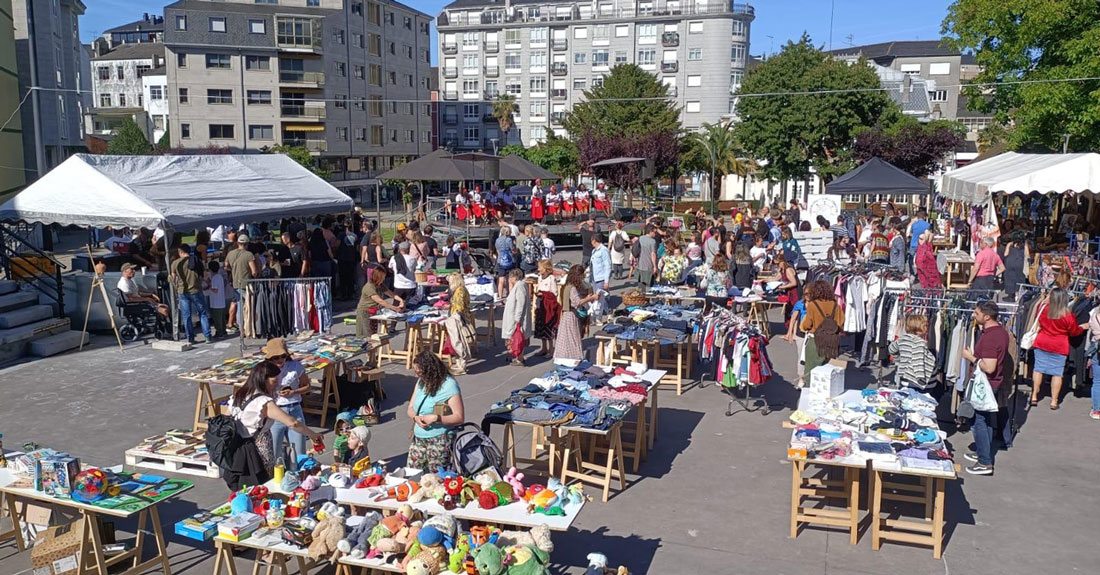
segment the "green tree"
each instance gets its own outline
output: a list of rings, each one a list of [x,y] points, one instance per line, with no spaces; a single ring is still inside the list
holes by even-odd
[[[812,44],[807,34],[797,42],[788,42],[780,53],[770,58],[747,75],[738,93],[737,113],[740,118],[734,129],[737,138],[752,156],[766,162],[762,172],[768,179],[783,180],[807,178],[812,169],[827,181],[853,167],[850,150],[855,134],[862,129],[874,125],[891,104],[874,71],[863,64],[851,65],[833,59]]]
[[[684,165],[695,171],[706,172],[711,179],[712,201],[721,198],[721,187],[726,175],[733,174],[745,179],[758,171],[758,165],[748,155],[737,140],[732,124],[714,124],[704,123],[700,131],[687,134],[685,155],[689,158]]]
[[[140,128],[131,118],[127,117],[122,122],[120,126],[114,130],[112,139],[107,145],[107,153],[114,155],[147,155],[153,151],[153,147]]]
[[[165,130],[161,138],[157,141],[156,148],[159,150],[166,150],[171,148],[170,137],[169,130],[166,124]]]
[[[534,147],[525,149],[521,157],[564,178],[571,178],[580,173],[579,154],[577,145],[567,138],[556,135],[552,129],[550,129],[545,140]]]
[[[497,121],[503,134],[502,142],[508,142],[508,134],[511,128],[514,124],[514,116],[518,111],[518,105],[515,101],[515,97],[511,94],[503,93],[498,95],[492,102],[491,114]]]
[[[333,175],[331,171],[321,166],[311,154],[307,148],[300,146],[277,145],[260,149],[265,153],[273,153],[284,154],[292,159],[321,178],[327,179]]]
[[[502,157],[510,155],[514,155],[530,160],[527,154],[527,148],[520,144],[508,144],[510,145],[501,146],[498,150],[498,155]]]
[[[993,112],[1003,125],[1015,124],[1005,136],[1008,147],[1014,149],[1038,146],[1062,150],[1064,134],[1069,134],[1069,150],[1092,151],[1100,147],[1100,80],[1056,81],[1077,78],[1097,78],[1100,73],[1100,4],[1093,0],[956,0],[949,8],[942,27],[947,43],[961,51],[972,51],[981,71],[965,90],[972,106],[980,111]]]
[[[564,126],[572,137],[577,138],[586,132],[605,137],[625,136],[630,137],[665,131],[680,132],[679,110],[668,96],[667,86],[650,73],[633,64],[622,64],[614,67],[604,79],[603,84],[586,91],[583,100],[575,105],[564,121]]]

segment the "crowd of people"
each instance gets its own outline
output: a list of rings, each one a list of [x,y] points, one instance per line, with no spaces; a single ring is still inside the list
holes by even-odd
[[[493,183],[485,193],[479,185],[472,190],[461,188],[452,198],[448,197],[443,206],[449,217],[477,226],[498,222],[515,215],[516,207],[526,207],[529,211],[531,219],[538,224],[549,224],[580,220],[599,214],[608,218],[612,216],[612,205],[603,183],[599,183],[591,191],[584,183],[572,188],[569,184],[551,185],[544,190],[541,180],[536,179],[528,197],[519,196],[511,187],[501,188]]]

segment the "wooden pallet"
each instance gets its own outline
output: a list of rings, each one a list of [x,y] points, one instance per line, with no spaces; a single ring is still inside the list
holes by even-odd
[[[210,478],[220,478],[219,468],[208,461],[198,460],[185,456],[174,456],[131,449],[125,452],[125,463],[131,466],[159,470]]]

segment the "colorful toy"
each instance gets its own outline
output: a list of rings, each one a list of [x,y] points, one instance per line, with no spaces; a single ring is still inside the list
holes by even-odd
[[[315,561],[332,555],[337,551],[339,543],[346,537],[346,523],[342,511],[328,513],[326,517],[320,521],[313,531],[312,536],[313,540],[309,547],[309,555]]]
[[[237,492],[230,500],[230,511],[231,515],[237,515],[248,512],[252,512],[253,508],[252,501],[245,492]]]
[[[380,474],[372,474],[364,477],[355,484],[355,488],[363,488],[378,487],[384,484],[384,476]]]
[[[517,547],[532,546],[547,553],[553,552],[554,548],[549,527],[545,523],[532,528],[528,531],[504,531],[500,532],[497,544],[503,547]]]
[[[309,491],[301,488],[298,488],[293,490],[287,504],[286,515],[290,518],[297,518],[302,517],[309,506],[309,502],[310,498]]]
[[[89,503],[105,498],[108,494],[109,488],[109,482],[107,476],[101,469],[95,468],[89,468],[77,474],[73,480],[72,498],[80,502]]]
[[[514,467],[510,467],[503,480],[512,487],[513,494],[523,494],[525,491],[522,481],[525,476]]]
[[[399,485],[388,489],[385,493],[375,498],[375,501],[382,501],[390,499],[395,499],[400,502],[408,501],[410,497],[419,490],[419,486],[418,482],[412,481],[407,481]]]
[[[533,546],[524,546],[511,549],[511,555],[509,564],[506,573],[509,575],[550,575],[547,566],[549,554]]]
[[[437,474],[428,473],[421,477],[419,483],[419,489],[408,498],[409,503],[418,503],[424,501],[437,499],[444,494],[443,483]]]
[[[448,568],[450,572],[455,574],[462,573],[464,564],[466,559],[470,551],[467,535],[461,535],[449,557]]]
[[[367,540],[371,532],[378,524],[382,518],[378,512],[370,512],[365,515],[360,523],[348,533],[346,537],[337,544],[337,549],[343,553],[347,554],[353,558],[361,558],[365,556],[369,548],[369,544]]]

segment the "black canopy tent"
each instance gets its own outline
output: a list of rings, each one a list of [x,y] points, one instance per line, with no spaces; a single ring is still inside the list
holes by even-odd
[[[927,195],[930,191],[929,183],[921,180],[885,161],[879,158],[875,157],[836,179],[826,185],[825,193],[832,195],[872,195],[879,194],[902,195]]]

